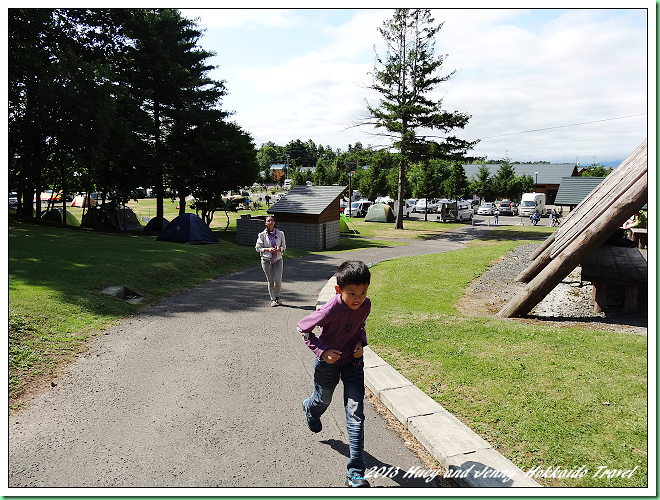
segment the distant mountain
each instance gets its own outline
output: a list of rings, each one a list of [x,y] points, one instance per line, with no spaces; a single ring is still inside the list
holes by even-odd
[[[619,166],[623,161],[624,160],[612,160],[610,161],[596,161],[597,165],[601,165],[608,168],[615,168]],[[580,166],[582,168],[586,168],[592,166],[592,164],[586,164],[581,163]]]

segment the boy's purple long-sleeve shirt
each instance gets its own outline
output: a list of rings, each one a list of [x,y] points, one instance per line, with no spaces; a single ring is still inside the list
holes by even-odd
[[[300,321],[297,326],[302,332],[309,333],[317,326],[321,326],[321,332],[318,337],[311,333],[305,342],[318,358],[328,347],[342,352],[337,364],[345,364],[354,359],[353,352],[355,344],[360,340],[365,347],[367,343],[365,323],[371,309],[371,303],[368,296],[357,310],[353,310],[341,300],[341,294],[337,294],[320,308]]]

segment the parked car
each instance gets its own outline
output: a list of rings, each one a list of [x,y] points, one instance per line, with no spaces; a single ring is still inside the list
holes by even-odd
[[[471,208],[474,214],[476,214],[480,205],[480,200],[473,200],[471,203]]]
[[[536,213],[542,216],[546,214],[546,208],[545,203],[546,197],[544,193],[523,193],[520,206],[520,215],[529,216]]]
[[[438,215],[437,220],[444,222],[451,221],[461,222],[465,220],[469,221],[473,219],[473,211],[471,207],[471,202],[463,200],[453,200],[443,199],[439,201]]]
[[[409,217],[413,211],[416,200],[414,199],[404,200],[403,209],[403,217]],[[394,200],[390,205],[392,208],[395,217],[399,216],[398,215],[398,200]]]
[[[40,200],[42,205],[50,202],[61,201],[62,191],[54,192],[51,188],[40,193]],[[33,202],[37,201],[36,200],[36,195],[33,196]]]
[[[417,213],[433,213],[437,212],[438,208],[438,199],[431,199],[427,201],[425,198],[416,200],[413,211]]]
[[[494,203],[488,202],[484,202],[479,208],[477,212],[477,214],[482,215],[492,215],[496,209],[496,205]]]
[[[410,213],[414,212],[414,208],[417,201],[417,199],[406,199],[405,202],[403,212],[404,210],[404,216],[407,217],[411,214]]]
[[[369,208],[372,204],[369,200],[361,200],[359,201],[355,201],[351,203],[350,209],[349,216],[354,217],[365,217],[367,212]]]
[[[17,193],[14,192],[10,192],[9,195],[9,205],[10,207],[14,207],[17,206],[18,202],[17,197]]]
[[[511,201],[507,200],[503,200],[499,205],[499,209],[500,215],[517,215],[517,209],[513,203]]]

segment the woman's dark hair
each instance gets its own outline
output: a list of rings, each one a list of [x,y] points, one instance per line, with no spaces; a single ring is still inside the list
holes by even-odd
[[[350,285],[370,285],[370,272],[368,267],[364,262],[357,260],[350,260],[344,262],[340,265],[335,273],[337,284],[340,288]]]

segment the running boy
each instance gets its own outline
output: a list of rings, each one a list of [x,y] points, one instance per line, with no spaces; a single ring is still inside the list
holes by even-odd
[[[336,295],[318,310],[301,320],[297,326],[307,345],[317,356],[314,366],[314,390],[310,398],[303,401],[303,408],[309,430],[319,433],[322,429],[321,417],[331,402],[334,390],[341,378],[344,386],[344,401],[350,456],[347,466],[347,474],[345,485],[351,487],[370,487],[369,482],[364,478],[365,464],[363,457],[364,441],[364,419],[363,404],[364,394],[363,347],[367,345],[365,322],[370,312],[371,304],[367,292],[370,281],[370,271],[364,262],[355,260],[342,263],[338,268],[336,274]],[[320,333],[318,337],[311,333],[315,326],[320,326]]]

